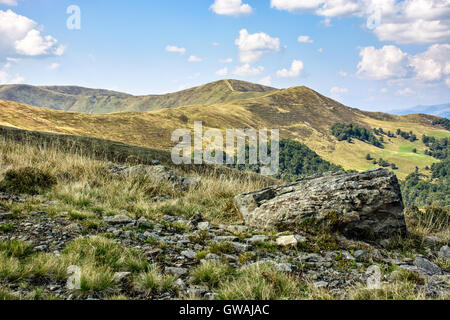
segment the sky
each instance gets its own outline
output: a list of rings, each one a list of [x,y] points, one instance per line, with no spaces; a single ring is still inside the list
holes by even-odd
[[[140,95],[172,92],[222,79],[239,79],[280,88],[307,86],[348,106],[362,109],[387,112],[412,106],[450,103],[450,0],[187,0],[153,0],[149,1],[99,0],[0,0],[0,84],[22,83],[36,85],[74,85],[115,90]]]

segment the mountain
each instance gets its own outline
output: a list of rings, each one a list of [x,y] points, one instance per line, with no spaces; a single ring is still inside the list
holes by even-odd
[[[393,113],[399,115],[416,114],[420,113],[421,114],[428,114],[450,119],[450,103],[446,103],[448,104],[433,105],[429,106],[417,106],[412,108],[393,111]]]
[[[185,91],[203,91],[203,97],[210,97],[210,101],[227,100],[226,102],[176,107],[145,112],[135,112],[104,114],[89,114],[40,108],[9,101],[0,101],[0,125],[30,130],[68,134],[105,139],[163,150],[170,151],[174,144],[171,140],[171,135],[174,130],[181,128],[193,129],[194,120],[203,121],[205,131],[210,128],[229,129],[236,128],[279,129],[281,137],[298,141],[305,144],[324,159],[346,169],[365,170],[376,166],[365,158],[368,153],[375,159],[381,158],[395,164],[400,168],[396,172],[400,178],[404,178],[417,167],[422,169],[439,161],[423,153],[427,149],[421,141],[422,135],[441,137],[449,137],[450,133],[439,126],[433,126],[432,122],[439,118],[428,115],[415,115],[399,116],[381,113],[367,112],[345,106],[306,87],[297,87],[281,90],[271,90],[259,92],[260,96],[254,96],[256,91],[250,92],[253,97],[239,99],[235,96],[227,95],[235,99],[225,99],[226,95],[214,98],[214,93],[207,94],[205,88],[217,88],[226,82],[218,82]],[[339,141],[331,133],[331,126],[337,122],[346,123],[354,123],[367,128],[381,128],[386,132],[394,132],[398,129],[408,132],[412,130],[419,140],[412,142],[398,136],[389,138],[385,136],[384,149],[358,140],[351,142]],[[244,90],[233,92],[245,98]]]
[[[219,81],[177,92],[161,95],[136,96],[108,90],[92,89],[73,86],[41,86],[19,85],[8,85],[0,86],[0,99],[18,102],[30,105],[58,110],[92,113],[130,112],[137,111],[142,112],[165,108],[171,108],[186,105],[192,105],[211,104],[261,96],[278,89],[237,80],[222,80]]]

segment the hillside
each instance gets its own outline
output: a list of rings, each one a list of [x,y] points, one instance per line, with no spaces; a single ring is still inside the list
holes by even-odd
[[[185,105],[204,104],[208,105],[217,103],[261,96],[276,89],[264,86],[236,80],[222,80],[182,91],[163,95],[134,96],[109,90],[93,89],[71,86],[41,86],[19,85],[8,85],[0,86],[0,99],[12,101],[52,109],[88,113],[97,113],[101,114],[115,112],[147,111],[159,109],[176,107]]]
[[[229,170],[223,174],[213,171],[190,173],[188,177],[196,184],[186,190],[160,175],[148,175],[144,172],[174,172],[155,163],[148,166],[135,166],[139,161],[119,165],[110,157],[91,157],[91,152],[80,152],[87,147],[121,150],[120,154],[139,154],[150,157],[163,155],[152,150],[92,139],[52,134],[44,134],[0,127],[0,300],[186,300],[299,299],[303,300],[322,299],[350,300],[373,299],[426,299],[449,300],[448,269],[448,212],[445,208],[429,207],[424,214],[417,210],[408,210],[394,221],[391,211],[399,206],[394,180],[389,192],[378,184],[392,175],[381,170],[359,174],[349,173],[321,176],[317,192],[329,186],[342,189],[338,195],[359,186],[354,198],[331,196],[326,199],[360,207],[350,213],[366,220],[383,217],[367,225],[377,227],[392,224],[390,239],[363,239],[347,238],[334,211],[323,220],[309,218],[305,224],[292,224],[290,229],[279,227],[266,231],[243,223],[234,199],[236,195],[248,196],[248,192],[274,190],[262,175]],[[367,287],[368,274],[373,272],[375,266],[383,275],[383,286],[376,290]],[[378,216],[365,209],[378,205],[379,199],[386,200]],[[317,198],[310,193],[297,194],[297,198],[314,200],[314,206],[320,208]],[[391,221],[399,222],[400,228],[406,227],[409,232],[402,237],[393,232],[398,226]],[[295,189],[309,183],[303,180],[282,190]],[[348,189],[330,179],[342,179],[344,175]],[[364,181],[358,184],[355,176],[364,177]]]
[[[87,114],[46,109],[0,100],[0,125],[32,130],[78,135],[105,139],[170,151],[174,144],[170,141],[172,132],[179,128],[192,129],[194,120],[202,120],[205,128],[280,128],[281,137],[302,142],[326,160],[347,169],[366,170],[376,166],[365,158],[368,153],[375,159],[381,158],[397,165],[396,173],[402,180],[417,167],[422,169],[439,161],[423,153],[426,148],[420,140],[423,134],[438,137],[449,137],[449,132],[438,126],[431,125],[437,117],[421,115],[397,116],[385,114],[365,112],[347,107],[306,87],[294,88],[266,93],[262,96],[209,105],[196,105],[144,112],[117,113],[111,114]],[[331,133],[330,127],[337,122],[347,123],[352,122],[368,128],[380,128],[394,133],[398,129],[405,131],[413,130],[419,139],[414,142],[399,137],[386,139],[383,149],[358,140],[352,142],[338,141]],[[415,154],[412,149],[418,149]]]

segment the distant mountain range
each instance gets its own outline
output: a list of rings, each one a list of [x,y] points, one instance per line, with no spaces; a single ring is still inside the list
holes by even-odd
[[[383,113],[367,112],[348,107],[309,88],[302,86],[281,90],[236,80],[222,80],[171,94],[137,97],[113,91],[68,87],[0,86],[0,106],[0,125],[30,130],[68,134],[105,139],[170,151],[174,145],[171,135],[174,130],[181,128],[192,130],[194,120],[203,121],[204,129],[216,128],[224,130],[234,128],[279,129],[281,138],[288,138],[305,144],[324,159],[347,169],[362,170],[373,168],[374,164],[366,159],[368,153],[375,159],[382,158],[398,166],[397,175],[402,179],[417,167],[424,168],[438,161],[424,153],[424,146],[420,139],[423,134],[442,137],[450,135],[448,131],[431,123],[438,118],[430,115],[414,115],[400,116]],[[385,137],[384,149],[356,140],[351,143],[337,140],[331,133],[331,126],[337,122],[358,124],[368,128],[383,128],[385,132],[408,131],[413,130],[420,140],[414,142],[398,137]],[[416,148],[418,153],[411,152]]]
[[[450,119],[450,103],[446,103],[448,104],[433,105],[429,106],[418,106],[411,108],[393,111],[392,113],[397,115],[418,114],[416,113],[428,114]]]
[[[0,99],[18,102],[34,106],[58,110],[100,114],[116,112],[142,112],[188,105],[209,105],[222,102],[258,97],[278,89],[242,81],[234,80],[222,80],[170,94],[137,96],[108,90],[83,88],[75,86],[42,86],[20,85],[6,85],[0,86]]]

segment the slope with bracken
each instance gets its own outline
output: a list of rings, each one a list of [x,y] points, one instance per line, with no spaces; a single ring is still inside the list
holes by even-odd
[[[138,112],[103,114],[87,114],[38,108],[7,101],[0,101],[0,125],[10,126],[30,130],[64,133],[101,138],[166,150],[170,150],[174,144],[171,140],[171,135],[174,130],[180,128],[193,129],[193,121],[202,120],[205,128],[257,128],[280,129],[281,137],[300,141],[319,154],[324,159],[347,169],[362,170],[371,168],[375,166],[365,158],[369,152],[375,159],[382,158],[398,166],[397,175],[402,179],[417,167],[423,168],[439,161],[424,154],[425,148],[420,139],[423,134],[430,136],[443,137],[450,136],[449,132],[438,126],[433,126],[432,122],[437,117],[422,115],[396,116],[387,114],[366,112],[347,107],[306,87],[293,88],[265,93],[261,96],[212,104],[196,105],[157,110],[149,112]],[[385,139],[384,150],[356,139],[351,143],[337,140],[330,132],[330,127],[336,122],[355,123],[370,128],[382,128],[386,131],[394,132],[398,129],[405,131],[413,130],[420,140],[414,142],[398,137]],[[416,153],[411,151],[417,149]]]
[[[261,96],[277,89],[238,80],[222,80],[182,91],[161,95],[132,96],[128,94],[107,90],[85,88],[73,86],[41,86],[19,85],[8,85],[0,86],[0,99],[18,102],[40,107],[61,110],[89,113],[101,113],[139,111],[145,111],[197,104],[211,104]]]

